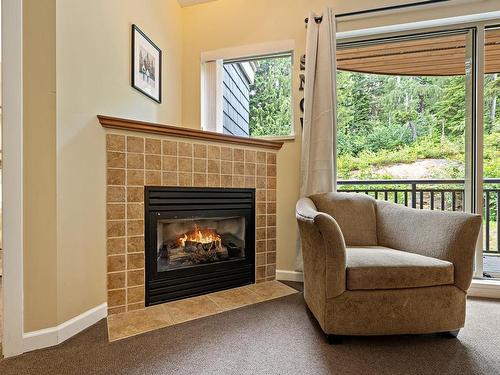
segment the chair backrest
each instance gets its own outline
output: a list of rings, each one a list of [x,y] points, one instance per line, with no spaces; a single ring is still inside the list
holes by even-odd
[[[376,203],[375,199],[364,194],[346,193],[336,193],[332,192],[313,195],[309,197],[315,205],[318,211],[326,213],[333,217],[337,222],[341,229],[347,246],[377,246],[376,211]]]

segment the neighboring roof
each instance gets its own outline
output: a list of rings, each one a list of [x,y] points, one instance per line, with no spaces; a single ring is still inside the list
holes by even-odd
[[[381,44],[362,45],[358,47],[340,47],[337,51],[337,59],[338,69],[343,70],[380,74],[421,76],[440,76],[465,75],[466,42],[467,34],[456,34],[447,36],[427,37],[422,39],[388,42]],[[485,73],[500,73],[500,29],[486,31],[486,41],[485,50],[486,56]]]

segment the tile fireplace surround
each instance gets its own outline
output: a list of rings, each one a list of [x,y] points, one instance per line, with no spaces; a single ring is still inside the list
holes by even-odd
[[[108,312],[113,314],[145,308],[144,201],[144,186],[174,186],[256,188],[256,282],[275,280],[276,266],[276,190],[277,152],[281,146],[280,142],[255,140],[174,127],[99,116],[100,123],[108,129],[106,136],[107,201],[107,276]]]

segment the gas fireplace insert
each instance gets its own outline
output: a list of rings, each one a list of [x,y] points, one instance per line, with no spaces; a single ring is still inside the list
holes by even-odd
[[[255,189],[161,187],[160,187],[145,187],[145,234],[146,278],[146,306],[253,283],[255,279]]]

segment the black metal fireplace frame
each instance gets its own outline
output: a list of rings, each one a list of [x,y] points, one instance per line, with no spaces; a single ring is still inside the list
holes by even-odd
[[[210,188],[146,186],[144,191],[145,213],[145,300],[146,306],[158,304],[173,300],[195,296],[244,285],[255,283],[255,188]],[[158,272],[157,261],[157,221],[163,219],[200,218],[240,216],[245,218],[245,258],[190,266],[166,271]]]

